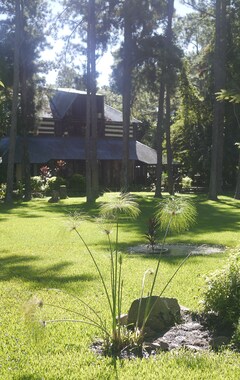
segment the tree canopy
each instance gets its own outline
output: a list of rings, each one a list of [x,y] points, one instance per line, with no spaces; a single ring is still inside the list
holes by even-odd
[[[57,85],[89,90],[89,75],[97,81],[96,61],[106,51],[113,50],[114,60],[111,82],[102,89],[110,103],[123,111],[124,138],[123,175],[122,185],[127,189],[128,167],[128,139],[131,114],[143,121],[138,132],[138,138],[159,150],[159,157],[168,152],[168,160],[178,162],[179,171],[171,176],[171,168],[168,169],[169,183],[178,181],[180,177],[187,176],[192,178],[194,186],[203,186],[208,189],[210,198],[215,199],[220,192],[235,187],[238,183],[239,152],[237,144],[240,140],[240,110],[238,104],[240,100],[239,54],[240,0],[181,0],[189,6],[189,14],[179,17],[176,10],[171,13],[171,9],[174,5],[174,0],[111,0],[107,1],[99,0],[63,0],[58,3],[59,9],[51,19],[50,14],[55,3],[37,0],[3,0],[0,6],[0,84],[5,84],[0,86],[0,136],[8,134],[11,128],[11,123],[14,76],[14,37],[16,21],[15,6],[19,1],[21,13],[21,36],[19,63],[19,98],[17,113],[17,131],[23,135],[33,128],[37,102],[37,92],[43,83],[40,79],[42,73],[47,70],[47,65],[41,59],[41,54],[46,45],[49,31],[52,38],[57,38],[59,34],[65,42],[63,50],[56,55],[54,65],[58,67]],[[91,1],[94,6],[93,22],[94,26],[94,42],[89,49],[89,5]],[[156,174],[159,181],[163,168]],[[90,93],[94,93],[97,88],[91,87]],[[90,58],[93,71],[89,71]]]

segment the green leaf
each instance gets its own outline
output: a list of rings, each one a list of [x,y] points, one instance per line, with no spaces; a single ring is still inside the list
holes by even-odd
[[[161,201],[158,207],[158,211],[156,212],[156,216],[159,220],[162,231],[169,227],[171,231],[180,232],[186,230],[195,222],[196,216],[196,208],[189,199],[181,197],[174,196]]]
[[[121,215],[125,215],[129,217],[134,218],[138,216],[140,211],[137,203],[133,197],[130,193],[122,193],[118,194],[112,194],[110,201],[103,203],[100,207],[100,212],[103,217],[110,218],[117,218]]]

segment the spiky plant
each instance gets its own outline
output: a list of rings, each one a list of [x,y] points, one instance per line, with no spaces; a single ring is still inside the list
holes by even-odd
[[[130,332],[124,327],[120,325],[120,321],[122,302],[123,283],[122,276],[122,267],[123,259],[118,247],[119,231],[119,222],[121,217],[136,218],[140,211],[137,203],[130,193],[121,193],[119,194],[114,194],[108,202],[100,205],[100,217],[103,230],[107,236],[111,260],[110,261],[110,291],[106,281],[103,276],[102,271],[96,259],[94,254],[87,243],[81,230],[82,220],[86,220],[86,215],[78,212],[71,213],[68,222],[71,231],[75,232],[85,247],[91,258],[100,279],[107,301],[111,317],[111,330],[108,329],[106,323],[94,309],[84,301],[75,295],[68,293],[68,295],[72,297],[81,305],[81,309],[71,310],[61,305],[48,304],[44,301],[44,305],[51,306],[55,308],[70,312],[76,315],[76,319],[72,319],[44,320],[43,325],[55,322],[80,322],[96,326],[102,333],[104,339],[103,348],[106,354],[117,355],[125,348],[132,346],[140,347],[142,343],[142,337],[137,330],[134,333]],[[108,227],[109,221],[115,224],[116,229],[116,233],[114,241],[111,240],[111,231]],[[61,291],[56,289],[47,289],[50,291]]]
[[[170,230],[179,233],[186,230],[195,222],[196,218],[196,209],[192,202],[189,198],[173,196],[163,200],[159,202],[158,208],[155,215],[157,220],[159,221],[160,226],[162,230],[169,232]]]
[[[157,238],[158,226],[158,222],[155,217],[150,217],[148,223],[148,230],[144,235],[144,236],[148,242],[148,247],[151,247],[151,250],[153,253],[157,244]]]
[[[188,198],[182,197],[173,196],[168,198],[161,200],[157,207],[157,210],[155,214],[155,217],[161,229],[165,231],[160,251],[158,258],[157,264],[149,294],[149,296],[144,315],[144,319],[142,329],[143,330],[149,317],[151,312],[154,307],[154,303],[150,308],[150,301],[153,294],[159,270],[161,259],[162,254],[164,250],[167,236],[170,230],[178,233],[182,232],[186,230],[195,222],[196,216],[196,209],[192,202]],[[188,255],[180,264],[171,277],[167,282],[159,295],[159,297],[161,296],[190,255]]]
[[[110,234],[107,234],[108,238],[111,261],[111,305],[110,305],[112,320],[112,345],[114,350],[118,351],[122,341],[121,334],[122,330],[119,323],[116,321],[120,321],[122,301],[122,292],[123,288],[122,273],[122,255],[120,254],[118,245],[119,241],[119,221],[122,216],[126,216],[132,218],[136,218],[140,212],[138,204],[130,193],[112,194],[110,201],[103,203],[100,207],[100,214],[104,219],[109,219],[115,223],[116,229],[115,241],[114,245],[112,244]]]

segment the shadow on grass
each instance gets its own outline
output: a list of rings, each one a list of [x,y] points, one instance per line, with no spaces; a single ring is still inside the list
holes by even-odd
[[[20,279],[32,284],[34,288],[38,287],[42,288],[51,287],[56,287],[60,288],[67,284],[81,281],[82,283],[86,282],[86,286],[89,286],[89,281],[93,280],[97,277],[91,274],[86,274],[71,276],[62,275],[62,271],[73,263],[67,262],[63,262],[43,268],[45,269],[35,267],[36,263],[41,259],[38,257],[27,256],[13,255],[8,256],[4,256],[0,257],[0,266],[1,270],[0,275],[0,281],[8,281],[15,278]]]
[[[46,217],[46,213],[53,213],[65,215],[72,213],[70,212],[78,211],[84,213],[86,213],[90,216],[97,216],[98,212],[99,203],[87,204],[84,197],[80,197],[78,198],[74,198],[74,201],[71,202],[71,197],[66,201],[68,202],[60,201],[57,203],[49,203],[47,198],[39,199],[41,200],[36,199],[29,202],[22,202],[18,201],[11,205],[4,204],[0,204],[0,221],[3,221],[7,219],[2,215],[9,215],[13,214],[18,217],[23,218],[37,218]],[[76,199],[79,199],[79,203],[76,203]]]
[[[131,253],[127,254],[123,254],[126,256],[126,260],[137,259],[157,263],[159,256],[156,254]],[[188,255],[176,255],[172,256],[168,255],[162,255],[160,259],[161,264],[162,263],[166,263],[170,265],[178,265],[187,258]],[[210,260],[215,259],[218,255],[222,257],[225,257],[225,251],[224,253],[220,252],[222,253],[214,253],[205,255],[201,254],[196,254],[190,255],[186,261],[188,263],[192,261],[196,261],[204,259],[205,260]]]
[[[181,233],[181,243],[191,243],[192,239],[195,235],[208,234],[215,232],[239,232],[240,222],[239,208],[240,206],[239,201],[237,201],[232,198],[222,197],[219,202],[214,202],[208,201],[206,195],[195,195],[191,197],[197,209],[197,217],[196,222],[188,231]],[[161,199],[157,199],[150,195],[146,197],[138,195],[136,200],[139,202],[141,213],[137,220],[129,221],[123,219],[120,223],[121,229],[126,231],[130,229],[135,234],[141,238],[141,243],[146,243],[146,239],[143,238],[148,229],[148,219],[153,216],[156,210],[157,205],[161,202]],[[167,238],[177,241],[178,234],[174,233],[170,233]],[[161,242],[164,232],[159,232],[159,242]],[[127,249],[126,244],[123,249]],[[132,245],[129,243],[128,248]]]
[[[192,237],[196,235],[207,234],[214,232],[230,231],[238,233],[240,224],[239,211],[240,203],[234,199],[227,196],[220,197],[220,202],[212,202],[208,200],[206,195],[203,194],[199,195],[193,195],[189,196],[196,205],[198,213],[196,224],[190,230],[181,235],[181,242],[192,243]],[[46,217],[48,213],[60,214],[65,216],[75,211],[84,213],[91,217],[98,216],[99,202],[88,205],[84,196],[78,198],[68,199],[55,204],[48,203],[48,198],[44,199],[34,200],[28,203],[24,202],[15,203],[13,207],[9,207],[6,205],[0,205],[0,221],[12,214],[21,218],[37,218]],[[136,220],[122,219],[120,223],[120,227],[123,231],[127,231],[131,230],[138,240],[134,242],[129,242],[129,246],[146,242],[143,235],[147,233],[149,218],[153,216],[156,210],[157,205],[161,203],[161,199],[155,198],[153,193],[134,194],[142,212]],[[177,242],[177,234],[172,234],[168,237]],[[160,242],[164,233],[159,234],[159,240]]]

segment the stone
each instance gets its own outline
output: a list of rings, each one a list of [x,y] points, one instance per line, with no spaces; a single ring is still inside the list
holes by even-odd
[[[128,315],[129,314],[121,314],[119,318],[117,316],[117,323],[121,326],[125,326],[127,325]]]
[[[134,300],[129,310],[127,324],[129,328],[136,326],[138,323],[138,327],[142,327],[146,310],[147,304],[150,311],[150,314],[145,325],[146,328],[144,329],[145,335],[153,335],[149,334],[149,330],[154,333],[157,332],[162,332],[168,330],[172,325],[173,327],[176,323],[180,323],[181,319],[180,307],[176,298],[167,298],[155,296],[151,297],[145,297],[141,299]]]
[[[161,341],[157,341],[159,342],[145,342],[143,346],[148,352],[151,351],[149,352],[156,351],[154,352],[163,351],[168,351],[169,349],[169,344],[167,342]]]

